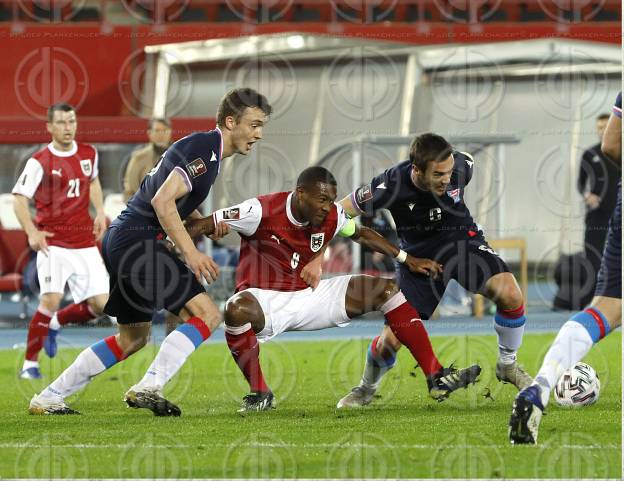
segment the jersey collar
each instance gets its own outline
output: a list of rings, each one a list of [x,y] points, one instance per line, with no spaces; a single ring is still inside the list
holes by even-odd
[[[54,155],[60,157],[70,157],[76,154],[77,150],[77,145],[76,141],[72,141],[72,148],[68,151],[62,151],[58,150],[54,147],[52,142],[49,143],[48,146],[49,151]]]
[[[220,152],[219,161],[223,160],[222,159],[223,149],[223,136],[222,132],[218,126],[214,129],[218,132],[220,136]]]
[[[288,196],[286,202],[286,212],[288,219],[291,223],[297,227],[304,227],[308,225],[309,224],[308,222],[302,223],[296,220],[293,214],[292,213],[292,205],[291,207],[293,192],[291,192]]]

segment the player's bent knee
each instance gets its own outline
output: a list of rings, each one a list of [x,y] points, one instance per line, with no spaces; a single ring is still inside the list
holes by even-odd
[[[224,311],[224,320],[226,325],[232,327],[240,327],[250,322],[255,332],[261,331],[264,327],[264,316],[256,298],[249,293],[241,292],[231,297],[227,302]]]
[[[510,309],[514,309],[520,307],[524,302],[524,298],[522,292],[519,288],[515,283],[510,283],[503,288],[500,304],[504,304],[505,308]]]
[[[375,308],[378,309],[390,299],[394,296],[399,292],[399,288],[395,281],[388,279],[380,279],[379,295],[375,297],[376,301],[376,305]]]
[[[62,295],[41,295],[39,302],[39,308],[47,311],[54,312],[58,310],[60,306],[61,299]]]
[[[104,314],[104,308],[108,300],[108,296],[94,296],[96,297],[88,298],[87,302],[92,311],[98,316]]]

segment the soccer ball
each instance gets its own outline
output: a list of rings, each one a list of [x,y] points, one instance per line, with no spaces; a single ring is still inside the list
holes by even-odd
[[[598,400],[600,392],[600,380],[595,370],[586,363],[578,362],[573,368],[564,372],[556,384],[554,396],[558,405],[565,407],[577,407],[594,404]]]

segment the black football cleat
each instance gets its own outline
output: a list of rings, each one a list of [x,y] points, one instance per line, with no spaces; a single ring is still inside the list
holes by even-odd
[[[519,392],[514,401],[508,429],[509,438],[512,444],[537,444],[539,428],[544,409],[541,399],[541,388],[536,385],[532,385]]]
[[[181,416],[181,410],[174,404],[167,400],[158,392],[154,390],[147,390],[139,391],[131,389],[124,395],[124,400],[129,407],[138,409],[139,408],[143,408],[151,410],[155,416]]]
[[[477,380],[481,372],[481,367],[476,364],[464,369],[455,369],[452,365],[448,368],[444,368],[437,373],[427,378],[427,382],[429,390],[429,395],[434,399],[441,402],[450,396],[451,393],[461,388],[467,388],[470,384],[474,384]]]
[[[260,411],[267,411],[274,408],[273,402],[275,397],[271,391],[265,392],[253,392],[243,397],[242,407],[237,412]]]

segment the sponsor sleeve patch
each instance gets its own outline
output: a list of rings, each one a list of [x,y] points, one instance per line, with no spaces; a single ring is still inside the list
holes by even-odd
[[[187,164],[186,168],[190,175],[194,178],[199,176],[207,172],[206,166],[202,158],[200,157]]]
[[[359,205],[360,204],[365,203],[365,202],[371,200],[373,196],[372,188],[371,184],[367,184],[357,189],[356,193],[355,198]]]
[[[223,211],[223,220],[235,220],[240,219],[240,209],[238,208],[230,208],[232,209],[227,209]]]

